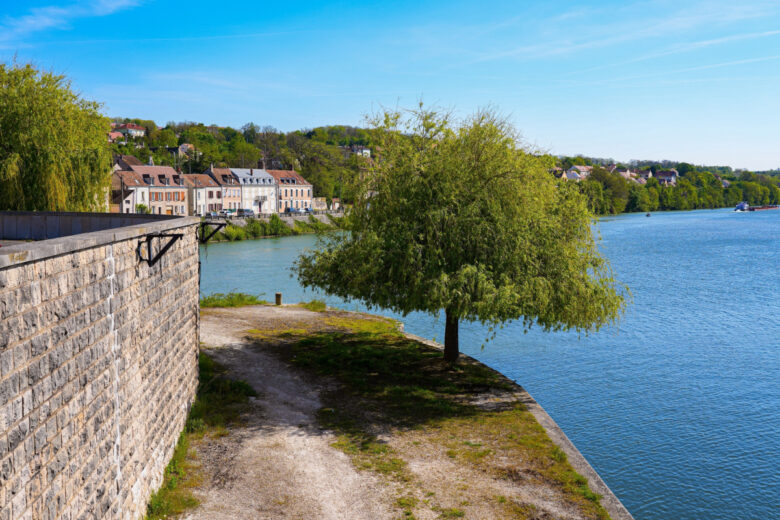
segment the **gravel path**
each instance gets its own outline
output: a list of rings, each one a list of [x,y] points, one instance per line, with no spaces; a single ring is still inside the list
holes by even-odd
[[[201,340],[208,353],[231,371],[232,375],[248,382],[258,393],[245,425],[231,430],[229,435],[216,439],[206,439],[196,448],[207,479],[195,493],[202,503],[197,509],[186,515],[185,519],[280,519],[293,518],[333,520],[352,519],[380,520],[392,517],[389,488],[368,472],[357,472],[346,455],[330,446],[334,438],[317,427],[315,413],[321,407],[318,389],[287,364],[255,347],[241,337],[241,332],[271,322],[274,327],[287,326],[291,327],[316,317],[316,313],[287,307],[283,310],[266,307],[245,309],[240,316],[215,310],[204,312],[201,322]]]

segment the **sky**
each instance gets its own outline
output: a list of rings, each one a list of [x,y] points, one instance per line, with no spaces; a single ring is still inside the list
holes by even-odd
[[[169,121],[191,121],[239,127],[250,121],[287,131],[329,124],[365,125],[365,117],[383,108],[413,108],[420,100],[463,117],[489,105],[508,117],[522,133],[528,147],[556,154],[611,158],[624,162],[633,159],[664,159],[759,170],[780,168],[780,2],[775,0],[639,1],[415,1],[311,2],[127,0],[0,0],[0,61],[33,62],[37,67],[67,75],[83,97],[102,102],[106,116],[152,119],[161,125]]]

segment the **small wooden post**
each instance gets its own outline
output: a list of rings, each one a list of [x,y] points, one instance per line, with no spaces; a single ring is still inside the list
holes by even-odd
[[[282,304],[282,293],[278,292],[276,293],[275,294],[275,303],[277,306],[281,306]]]

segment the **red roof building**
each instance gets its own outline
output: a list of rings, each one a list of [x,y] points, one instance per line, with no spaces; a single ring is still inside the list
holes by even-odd
[[[312,209],[313,186],[294,170],[267,170],[269,174],[273,177],[277,184],[278,200],[277,210],[281,213],[286,212],[291,209],[301,210]]]

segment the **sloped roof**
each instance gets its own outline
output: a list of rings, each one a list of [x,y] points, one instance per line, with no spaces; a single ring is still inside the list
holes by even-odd
[[[296,185],[304,185],[311,186],[311,184],[298,173],[293,170],[267,170],[270,175],[273,176],[276,181],[279,185],[291,184]]]
[[[276,179],[265,170],[261,169],[233,168],[228,169],[238,178],[240,183],[242,184],[273,185]]]
[[[131,170],[137,173],[157,176],[158,175],[179,175],[173,168],[169,166],[165,166],[139,165],[131,164],[130,166]]]
[[[133,171],[117,170],[112,173],[115,175],[123,182],[125,186],[132,187],[139,187],[146,186],[141,175]]]
[[[195,188],[212,187],[219,187],[216,181],[208,175],[204,174],[186,174],[182,176],[184,181],[185,185]]]
[[[237,185],[238,181],[232,173],[230,168],[217,168],[211,167],[204,173],[210,176],[221,186],[230,186]]]

